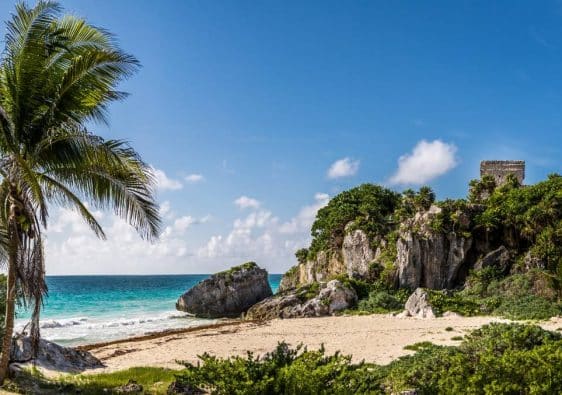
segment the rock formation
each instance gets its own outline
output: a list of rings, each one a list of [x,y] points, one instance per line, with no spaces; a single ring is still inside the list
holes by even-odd
[[[267,271],[258,267],[254,262],[249,262],[226,271],[218,273],[201,282],[183,294],[176,303],[176,309],[204,318],[237,317],[253,305],[272,295],[272,291],[269,284]]]
[[[405,307],[404,315],[420,318],[435,318],[436,315],[429,301],[429,294],[424,289],[418,288],[411,295],[406,302]]]
[[[440,231],[436,231],[430,226],[435,217],[441,213],[441,208],[432,205],[426,212],[418,213],[411,219],[402,224],[399,238],[397,242],[397,258],[395,263],[398,273],[399,286],[412,289],[419,287],[437,289],[450,288],[455,284],[460,267],[465,261],[468,252],[472,245],[472,239],[456,233],[445,233]]]
[[[493,267],[500,270],[501,272],[505,272],[507,270],[510,259],[510,254],[507,248],[503,245],[498,248],[490,252],[476,262],[474,266],[474,270],[478,270],[483,269],[489,267]]]
[[[350,278],[359,278],[363,279],[369,277],[369,269],[374,257],[373,251],[370,246],[369,240],[365,232],[359,229],[357,229],[346,233],[343,241],[342,252],[343,260],[347,273]]]
[[[88,369],[100,368],[104,366],[101,361],[88,352],[70,348],[64,347],[44,339],[40,339],[38,347],[37,358],[32,359],[32,345],[30,336],[20,336],[13,337],[10,359],[11,363],[23,364],[32,363],[37,366],[51,370],[70,373],[78,373]]]
[[[357,302],[357,295],[354,289],[348,287],[337,280],[332,280],[327,283],[323,283],[319,285],[319,289],[315,293],[312,285],[302,287],[298,289],[289,290],[266,299],[258,303],[250,308],[245,315],[245,319],[254,320],[264,320],[276,318],[288,318],[324,316],[333,314],[351,307]]]
[[[365,232],[359,229],[348,231],[343,240],[341,251],[320,251],[317,255],[315,259],[309,260],[296,266],[286,273],[283,277],[280,284],[279,291],[282,292],[306,284],[322,281],[327,281],[337,275],[342,274],[346,274],[352,278],[365,279],[369,277],[370,266],[373,262],[376,254],[372,251],[368,238]],[[352,222],[345,227],[348,229],[352,226]]]

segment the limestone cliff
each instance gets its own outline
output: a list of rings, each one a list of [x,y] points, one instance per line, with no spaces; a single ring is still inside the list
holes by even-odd
[[[473,243],[472,236],[466,237],[457,232],[446,233],[440,230],[433,229],[431,225],[436,218],[443,210],[433,204],[427,211],[418,214],[401,224],[399,237],[397,243],[397,255],[395,264],[399,286],[405,288],[414,289],[419,287],[437,289],[452,288],[458,281],[459,270],[467,261],[467,255]]]
[[[342,274],[346,274],[350,277],[355,278],[366,278],[369,274],[369,268],[375,254],[372,250],[367,236],[364,231],[358,229],[348,232],[343,239],[342,248],[338,251],[320,251],[315,258],[299,264],[288,271],[283,277],[280,284],[279,290],[283,291],[314,282],[323,282],[327,281],[333,277]]]
[[[398,287],[413,289],[420,287],[436,289],[452,288],[459,285],[474,266],[478,256],[487,251],[488,246],[483,246],[481,241],[475,241],[471,233],[464,231],[470,227],[472,213],[459,211],[453,214],[459,223],[457,230],[442,229],[437,226],[443,215],[443,209],[433,204],[428,209],[420,211],[396,225],[398,235],[395,242],[391,243],[382,236],[378,236],[374,244],[379,246],[373,250],[372,243],[365,231],[355,228],[352,222],[345,227],[345,234],[340,250],[320,251],[314,259],[310,259],[295,266],[283,276],[280,287],[280,292],[306,284],[321,281],[326,281],[336,276],[343,275],[353,278],[369,281],[375,279],[377,268],[386,267],[388,272],[393,272]],[[390,265],[382,258],[391,259]]]
[[[521,186],[525,169],[522,162],[495,162],[483,162],[483,179],[470,181],[467,199],[448,199],[437,202],[430,187],[422,187],[417,191],[409,190],[399,193],[371,184],[364,184],[340,193],[319,211],[311,228],[312,239],[309,248],[299,250],[296,255],[299,263],[288,271],[282,279],[280,290],[294,289],[304,284],[328,281],[333,278],[342,276],[374,284],[373,289],[419,288],[459,290],[481,275],[490,276],[496,281],[515,275],[537,271],[552,279],[551,284],[541,287],[550,291],[562,288],[559,267],[562,257],[562,176],[555,174],[536,184]],[[351,281],[359,290],[371,285]]]

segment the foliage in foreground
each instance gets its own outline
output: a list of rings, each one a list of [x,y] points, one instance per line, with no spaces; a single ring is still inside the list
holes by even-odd
[[[281,342],[274,351],[259,358],[249,353],[246,357],[219,358],[206,354],[200,356],[202,363],[197,365],[184,362],[185,369],[179,372],[166,369],[145,367],[94,375],[70,375],[54,382],[34,372],[19,378],[9,389],[24,393],[59,394],[87,394],[114,393],[131,379],[144,386],[144,393],[163,394],[174,379],[179,384],[203,389],[217,395],[226,394],[250,395],[259,394],[387,394],[415,388],[419,394],[547,394],[562,393],[562,335],[531,325],[494,323],[483,327],[465,336],[458,347],[434,345],[425,341],[405,348],[416,352],[384,366],[367,363],[351,363],[351,357],[339,354],[327,355],[324,349],[311,351],[301,346],[293,348]]]
[[[338,354],[326,356],[324,350],[312,351],[299,347],[292,349],[282,342],[274,351],[259,359],[252,355],[222,359],[206,354],[201,356],[203,363],[197,366],[184,362],[186,369],[176,376],[180,383],[206,389],[214,394],[337,394],[347,393],[368,394],[383,394],[414,388],[421,394],[455,394],[460,393],[483,394],[550,394],[562,392],[562,340],[560,334],[544,330],[537,326],[514,324],[490,324],[469,334],[458,347],[438,346],[425,343],[418,346],[415,354],[403,357],[386,366],[363,363],[353,364],[350,357]]]
[[[130,379],[143,386],[144,393],[149,394],[165,394],[170,383],[174,381],[175,377],[176,371],[168,369],[155,367],[136,367],[128,369],[109,373],[94,374],[68,375],[59,380],[55,381],[50,380],[43,376],[40,372],[35,370],[20,374],[17,379],[13,382],[4,386],[3,388],[19,393],[49,394],[75,394],[94,395],[108,393],[106,394],[118,393],[117,388],[127,384]]]

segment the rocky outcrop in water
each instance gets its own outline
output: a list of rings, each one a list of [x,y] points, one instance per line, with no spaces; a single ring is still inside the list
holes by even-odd
[[[354,289],[346,286],[338,280],[332,280],[327,283],[315,284],[304,286],[298,289],[289,290],[266,299],[255,305],[250,308],[245,315],[245,319],[252,320],[264,320],[276,318],[316,317],[330,315],[351,307],[357,302],[357,295]]]
[[[237,317],[253,305],[272,295],[272,291],[269,284],[267,271],[258,267],[254,262],[249,262],[226,271],[218,273],[201,282],[180,296],[176,304],[176,309],[204,318]]]
[[[64,347],[44,339],[40,339],[37,354],[37,358],[32,358],[32,345],[30,337],[21,335],[13,338],[10,359],[11,363],[23,364],[32,363],[40,367],[51,370],[70,373],[78,373],[88,369],[100,368],[104,366],[101,361],[88,352],[68,347]]]

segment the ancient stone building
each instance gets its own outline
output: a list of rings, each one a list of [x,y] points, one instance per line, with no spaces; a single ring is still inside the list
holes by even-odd
[[[497,186],[504,184],[509,174],[513,174],[522,185],[525,177],[525,161],[519,160],[487,160],[480,163],[480,174],[482,178],[485,175],[490,175],[494,177]]]

